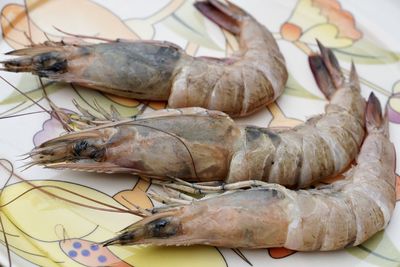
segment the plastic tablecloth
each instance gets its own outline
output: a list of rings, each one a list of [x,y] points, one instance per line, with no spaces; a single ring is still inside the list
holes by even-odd
[[[0,216],[0,262],[7,267],[10,258],[13,266],[106,266],[105,259],[114,266],[281,266],[400,266],[400,211],[398,205],[388,227],[361,245],[340,251],[302,253],[280,248],[250,250],[240,249],[236,250],[204,246],[172,247],[133,246],[127,247],[100,247],[92,244],[106,239],[139,218],[123,212],[100,210],[96,208],[106,204],[122,208],[133,208],[132,203],[148,209],[156,203],[145,194],[151,186],[149,182],[130,175],[84,173],[65,170],[59,171],[34,167],[23,170],[20,156],[45,140],[59,135],[63,132],[61,124],[2,80],[0,86],[0,177],[2,186]],[[238,4],[272,31],[285,57],[290,75],[284,94],[277,100],[252,116],[236,120],[241,124],[252,124],[265,127],[292,127],[312,116],[323,112],[326,100],[318,89],[308,66],[307,55],[317,50],[315,38],[333,49],[347,77],[353,59],[359,72],[363,97],[374,91],[382,104],[386,103],[389,114],[391,139],[400,152],[400,30],[400,4],[397,0],[387,1],[291,0],[287,1],[236,0]],[[178,44],[190,55],[223,57],[238,49],[237,39],[202,16],[193,6],[193,1],[175,0],[132,1],[78,0],[2,0],[0,4],[2,37],[0,41],[0,52],[2,53],[34,43],[59,39],[66,36],[55,28],[71,33],[110,38],[166,40]],[[56,105],[67,110],[76,111],[72,99],[94,113],[94,99],[105,108],[112,104],[123,116],[132,116],[138,113],[143,104],[139,101],[118,97],[60,83],[51,83],[46,87],[47,94]],[[36,77],[26,74],[0,72],[1,76],[39,103],[48,108],[42,89]],[[166,107],[164,102],[149,102],[146,112]],[[396,197],[400,199],[400,188],[398,184]],[[45,188],[54,195],[47,194],[39,188]],[[7,237],[8,251],[4,244]],[[74,200],[75,204],[64,199]]]

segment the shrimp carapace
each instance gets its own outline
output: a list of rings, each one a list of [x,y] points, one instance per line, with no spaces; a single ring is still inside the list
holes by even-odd
[[[133,41],[121,40],[97,44],[57,42],[47,42],[7,53],[18,57],[3,62],[3,70],[15,72],[29,72],[56,81],[70,82],[108,93],[136,99],[148,100],[167,101],[170,108],[199,107],[222,111],[234,117],[246,116],[266,106],[282,94],[288,77],[284,59],[272,34],[249,14],[232,3],[224,4],[214,0],[194,3],[198,10],[221,26],[236,35],[239,41],[239,50],[227,58],[195,57],[186,54],[184,50],[172,43],[159,41]]]
[[[101,172],[128,172],[163,179],[174,177],[189,181],[204,181],[217,180],[229,183],[254,179],[283,185],[293,188],[304,188],[317,181],[343,172],[356,157],[365,134],[365,101],[361,96],[354,66],[352,66],[350,82],[343,82],[343,86],[334,88],[334,92],[329,95],[330,101],[326,108],[325,114],[311,118],[304,123],[292,129],[281,131],[251,126],[242,126],[237,124],[227,115],[218,111],[211,111],[200,108],[168,109],[138,116],[134,119],[129,119],[96,125],[92,117],[76,121],[76,125],[85,122],[89,123],[83,131],[68,134],[44,143],[32,151],[33,164],[39,164],[52,168],[67,168],[79,170]],[[324,74],[325,79],[332,79],[327,65],[332,64],[341,73],[337,63],[331,64],[325,55],[329,49],[323,48],[320,55],[312,55],[310,62],[318,60],[323,67],[315,70],[313,62],[311,66],[318,79]]]
[[[131,245],[142,244],[186,246],[196,244],[235,248],[255,248],[282,247],[299,251],[321,251],[336,250],[360,244],[387,226],[395,206],[395,154],[394,147],[387,135],[388,123],[381,117],[379,103],[372,93],[368,102],[367,115],[368,135],[363,144],[355,166],[344,174],[345,179],[313,189],[293,191],[275,184],[261,183],[258,188],[242,189],[208,197],[198,200],[194,199],[185,205],[177,205],[155,209],[153,214],[126,228],[118,236],[102,243],[106,245]]]

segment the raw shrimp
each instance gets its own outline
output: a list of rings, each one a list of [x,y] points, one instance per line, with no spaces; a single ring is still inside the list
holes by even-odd
[[[168,42],[152,41],[122,41],[97,44],[72,44],[49,42],[24,49],[12,51],[7,54],[21,57],[20,58],[3,61],[5,71],[28,72],[57,81],[71,82],[112,94],[144,100],[167,100],[169,108],[198,107],[222,111],[234,117],[245,116],[263,108],[282,94],[288,75],[283,57],[271,33],[251,16],[232,3],[226,5],[214,0],[195,2],[195,7],[203,14],[223,28],[239,37],[239,51],[228,58],[193,57],[187,54],[178,46]]]
[[[284,247],[298,251],[335,250],[360,244],[387,226],[395,205],[395,154],[394,147],[389,140],[387,120],[382,119],[379,102],[372,93],[366,110],[368,135],[362,146],[361,151],[357,159],[357,165],[344,174],[347,179],[314,189],[293,191],[275,184],[265,184],[257,188],[238,190],[199,200],[194,200],[189,204],[155,209],[153,214],[130,226],[115,238],[104,242],[104,245],[134,245],[139,244],[172,245],[178,246],[199,244],[235,248],[251,248]]]
[[[310,55],[310,64],[321,90],[330,98],[330,103],[326,107],[326,114],[312,118],[300,126],[284,131],[277,131],[251,126],[240,126],[224,113],[197,108],[175,109],[160,110],[147,115],[97,126],[49,140],[33,150],[30,154],[33,158],[32,164],[39,164],[52,168],[66,168],[85,171],[134,173],[150,177],[165,179],[172,177],[180,178],[189,181],[202,181],[219,180],[229,183],[253,179],[277,183],[294,188],[305,187],[318,180],[340,173],[355,159],[365,134],[364,123],[365,101],[360,94],[359,83],[354,65],[351,70],[350,82],[345,83],[338,64],[331,51],[320,44],[322,55]]]

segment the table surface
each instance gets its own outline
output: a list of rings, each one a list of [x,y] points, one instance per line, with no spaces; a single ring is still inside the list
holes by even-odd
[[[19,156],[45,140],[59,135],[62,131],[61,125],[44,112],[0,120],[0,171],[1,185],[7,184],[1,195],[1,203],[9,203],[0,209],[0,224],[7,237],[13,266],[97,266],[99,254],[106,255],[119,266],[285,266],[336,266],[340,264],[348,266],[398,266],[400,262],[400,232],[397,227],[400,220],[400,212],[397,206],[389,226],[360,246],[339,251],[302,253],[279,248],[251,250],[235,250],[201,246],[177,248],[143,247],[112,247],[108,248],[90,247],[91,242],[104,240],[139,218],[123,213],[97,210],[102,205],[91,202],[88,198],[119,207],[131,207],[132,202],[144,207],[152,207],[153,203],[146,194],[152,184],[128,175],[114,175],[81,173],[70,171],[57,171],[34,167],[24,171]],[[315,38],[333,49],[346,75],[349,71],[351,59],[355,62],[359,73],[363,96],[367,96],[373,90],[382,104],[388,103],[391,139],[400,152],[400,30],[400,4],[396,1],[373,1],[301,0],[280,1],[234,0],[273,32],[285,57],[290,75],[285,93],[275,102],[252,116],[236,120],[242,124],[252,124],[265,127],[293,127],[313,115],[322,113],[327,102],[317,88],[307,64],[307,55],[316,49]],[[200,15],[192,6],[193,1],[177,0],[134,1],[76,0],[72,1],[4,0],[0,3],[2,37],[0,44],[0,53],[29,45],[28,34],[36,44],[47,39],[58,40],[62,35],[54,26],[67,32],[112,38],[168,40],[179,45],[192,55],[222,57],[237,49],[236,39]],[[124,115],[131,116],[137,113],[141,106],[140,102],[104,94],[68,85],[54,83],[47,87],[48,96],[60,107],[73,111],[72,98],[88,109],[93,111],[93,98],[106,107],[113,105]],[[0,100],[0,118],[41,110],[6,83],[1,81]],[[1,76],[39,102],[48,107],[37,79],[29,74],[13,74],[1,72]],[[4,235],[0,233],[0,263],[8,264],[7,250],[4,244]],[[60,197],[53,198],[23,181],[29,179]],[[166,103],[150,102],[146,112],[164,107]],[[93,209],[65,202],[63,198],[72,199],[79,203],[91,205]],[[400,198],[399,185],[396,197]],[[9,174],[13,165],[14,173]],[[398,165],[395,172],[400,173]]]

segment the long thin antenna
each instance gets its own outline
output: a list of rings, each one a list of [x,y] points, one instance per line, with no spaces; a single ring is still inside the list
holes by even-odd
[[[20,114],[8,115],[4,116],[0,116],[0,119],[5,119],[19,117],[30,115],[41,113],[46,112],[44,111],[35,111],[33,112],[24,113]]]
[[[29,37],[27,36],[28,39],[31,43],[32,46],[34,44],[32,38],[31,21],[29,14],[29,12],[27,2],[28,1],[24,0],[24,3],[26,14],[28,25],[28,29]]]
[[[45,98],[48,102],[50,107],[54,113],[57,119],[62,125],[64,129],[68,132],[74,131],[72,127],[70,126],[61,118],[60,113],[63,113],[50,99],[47,93],[46,88],[41,78],[39,76],[39,81],[43,91],[43,94]]]
[[[12,87],[21,94],[31,101],[36,105],[42,109],[42,110],[46,112],[51,116],[51,112],[49,111],[28,95],[26,93],[19,89],[8,81],[3,77],[0,74],[0,78],[5,82]]]
[[[81,39],[90,39],[103,41],[108,42],[117,42],[118,40],[117,38],[117,40],[106,38],[95,36],[85,35],[81,35],[77,34],[69,33],[60,29],[53,25],[53,28],[62,33],[68,36],[70,36]]]

